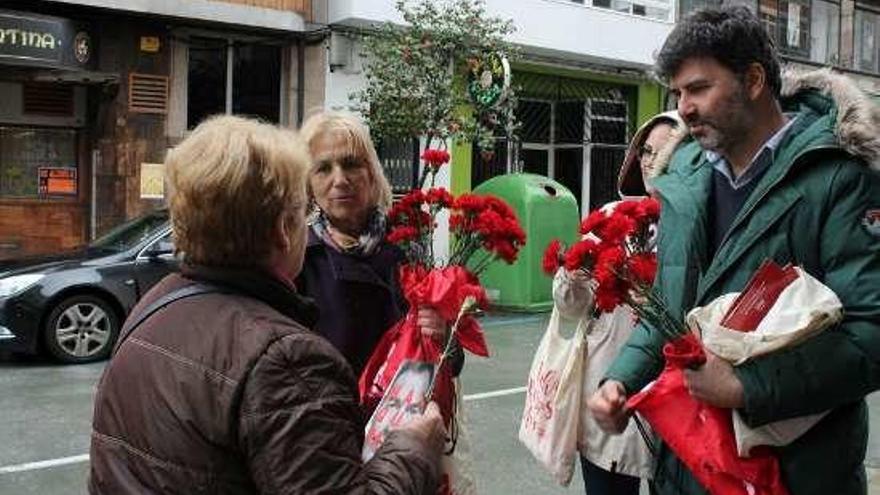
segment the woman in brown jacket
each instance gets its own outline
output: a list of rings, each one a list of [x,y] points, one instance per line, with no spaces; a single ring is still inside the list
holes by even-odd
[[[354,376],[344,357],[325,339],[309,330],[317,315],[314,305],[298,295],[292,282],[301,269],[306,240],[305,207],[305,179],[309,161],[305,147],[287,131],[238,117],[216,117],[201,124],[166,159],[172,221],[177,247],[184,259],[182,273],[168,276],[145,296],[126,321],[114,354],[98,387],[93,424],[89,489],[92,494],[195,493],[301,493],[414,494],[435,492],[443,439],[442,421],[433,403],[422,417],[393,433],[371,461],[362,464],[363,419],[359,409]]]

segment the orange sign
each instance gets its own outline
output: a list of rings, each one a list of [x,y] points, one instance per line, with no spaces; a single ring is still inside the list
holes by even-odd
[[[156,36],[140,36],[140,50],[144,52],[151,53],[155,53],[159,52],[160,46],[160,38]]]
[[[39,167],[39,182],[38,186],[40,195],[52,195],[77,196],[77,169],[70,167]]]

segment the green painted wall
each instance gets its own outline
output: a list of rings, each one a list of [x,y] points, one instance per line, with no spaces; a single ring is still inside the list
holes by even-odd
[[[462,143],[453,144],[450,177],[452,194],[457,195],[471,191],[472,161],[472,154],[471,152],[472,146],[470,142],[460,142]]]
[[[638,86],[636,128],[639,127],[651,117],[665,110],[664,106],[665,92],[663,87],[655,83],[643,83]]]

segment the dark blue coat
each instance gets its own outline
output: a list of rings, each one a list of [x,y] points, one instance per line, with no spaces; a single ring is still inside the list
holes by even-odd
[[[310,228],[303,269],[295,284],[299,292],[314,299],[320,311],[318,322],[314,328],[331,342],[345,356],[357,375],[361,373],[373,350],[383,334],[405,315],[408,305],[399,286],[397,271],[399,266],[404,260],[404,254],[395,246],[384,242],[372,256],[363,257],[341,253],[323,243]]]

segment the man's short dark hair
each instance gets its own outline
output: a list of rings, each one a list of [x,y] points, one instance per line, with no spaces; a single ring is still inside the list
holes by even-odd
[[[765,71],[768,85],[773,95],[778,98],[781,87],[780,63],[772,40],[762,25],[761,21],[745,7],[703,8],[693,12],[679,22],[668,37],[657,56],[656,65],[657,74],[664,80],[670,80],[679,69],[685,60],[696,57],[710,57],[733,72],[741,78],[750,64],[759,63]]]

